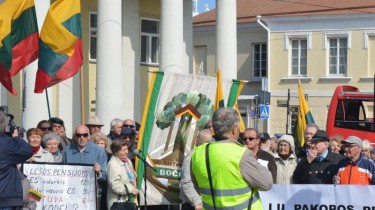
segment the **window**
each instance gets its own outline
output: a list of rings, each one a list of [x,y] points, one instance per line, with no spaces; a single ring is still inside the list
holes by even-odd
[[[153,64],[155,65],[159,64],[159,21],[155,20],[146,19],[142,19],[141,22],[141,63],[149,64]]]
[[[253,47],[253,76],[254,78],[267,77],[267,45],[265,44],[254,44]]]
[[[306,76],[307,74],[307,40],[293,40],[291,41],[292,47],[291,64],[292,70],[292,74],[293,76],[297,76],[301,75]]]
[[[90,38],[89,43],[89,60],[93,62],[96,62],[96,51],[97,45],[96,47],[97,35],[97,13],[91,12],[89,14],[89,34]]]
[[[339,75],[346,76],[347,70],[347,54],[348,44],[347,46],[348,41],[347,38],[330,38],[329,41],[329,74],[332,75]]]

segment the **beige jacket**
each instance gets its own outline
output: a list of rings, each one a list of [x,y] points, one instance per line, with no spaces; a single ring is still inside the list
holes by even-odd
[[[276,184],[293,184],[293,174],[295,169],[297,165],[297,160],[295,154],[291,154],[287,160],[285,160],[285,161],[280,158],[278,154],[276,154],[275,157],[275,161],[277,168],[277,177]]]
[[[118,200],[118,195],[120,195],[120,202],[124,202],[128,200],[128,195],[125,190],[125,186],[123,185],[126,185],[130,194],[132,194],[131,193],[135,187],[130,181],[127,174],[125,167],[125,163],[116,156],[114,154],[108,163],[107,168],[107,181],[108,185],[107,196],[107,205],[109,210],[112,205],[112,204]],[[132,164],[130,160],[129,159],[129,164],[132,170],[134,171],[133,165]]]

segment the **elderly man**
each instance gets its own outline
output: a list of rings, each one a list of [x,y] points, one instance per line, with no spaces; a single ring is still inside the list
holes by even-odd
[[[180,191],[180,198],[182,201],[182,210],[193,210],[196,205],[199,209],[199,205],[201,205],[202,201],[202,200],[199,194],[195,188],[193,183],[191,179],[191,172],[190,168],[191,162],[191,156],[194,151],[194,149],[192,149],[185,158],[182,165],[182,172],[180,186],[181,190]],[[198,146],[208,142],[212,139],[212,134],[210,129],[204,129],[198,133],[196,144],[196,146]]]
[[[316,133],[319,129],[319,126],[315,124],[308,124],[306,127],[304,134],[305,140],[305,144],[300,148],[296,148],[298,149],[296,152],[298,160],[298,162],[304,157],[306,157],[308,153],[308,151],[311,145],[311,140],[312,138]]]
[[[372,161],[361,154],[361,150],[363,149],[363,143],[361,139],[355,136],[349,136],[346,140],[342,142],[345,148],[345,159],[340,162],[338,175],[334,179],[335,183],[340,184],[368,185],[375,185],[375,166]]]
[[[0,111],[0,184],[0,209],[16,209],[17,206],[22,208],[23,204],[23,194],[20,175],[16,164],[23,163],[27,160],[32,157],[33,153],[31,148],[27,142],[22,139],[18,137],[11,138],[11,137],[5,134],[8,123],[8,118],[4,113]]]
[[[100,122],[100,121],[98,117],[94,115],[94,116],[89,117],[88,121],[87,121],[86,125],[89,129],[90,135],[94,135],[92,134],[97,133],[101,131],[101,127],[105,126]]]
[[[272,186],[272,176],[270,172],[257,161],[251,151],[244,147],[237,141],[240,133],[238,112],[231,108],[220,108],[214,112],[212,119],[215,136],[215,142],[202,145],[196,148],[192,156],[191,167],[191,174],[194,185],[199,190],[202,197],[202,204],[195,205],[195,209],[230,209],[263,209],[258,190],[269,190]],[[226,192],[231,192],[231,196],[226,196]]]
[[[106,176],[107,160],[107,156],[104,150],[96,144],[91,141],[89,141],[90,137],[89,130],[85,125],[80,125],[76,127],[74,137],[74,142],[66,147],[62,152],[63,158],[63,163],[74,163],[89,164],[93,164],[99,180],[105,180]]]
[[[311,140],[311,147],[309,150],[307,157],[302,158],[298,164],[293,174],[293,179],[296,184],[333,184],[333,177],[338,171],[338,163],[344,158],[339,154],[334,153],[328,150],[328,146],[329,138],[324,130],[318,130]]]
[[[104,149],[100,148],[99,146],[92,141],[89,140],[90,136],[88,127],[84,125],[78,125],[75,130],[74,138],[74,142],[66,147],[62,152],[62,163],[67,163],[92,164],[97,175],[97,179],[99,186],[99,206],[103,202],[101,194],[103,190],[100,188],[106,180],[107,162],[107,155]]]
[[[279,138],[277,145],[277,152],[275,156],[275,161],[277,168],[277,179],[276,183],[279,184],[293,184],[293,173],[297,165],[297,161],[296,157],[294,153],[294,138],[290,135],[284,135]]]
[[[121,133],[123,126],[123,121],[121,119],[115,118],[117,119],[113,119],[110,124],[110,133],[106,136],[111,140],[113,140],[121,137]]]
[[[260,134],[258,130],[253,128],[248,128],[244,131],[243,136],[243,138],[242,138],[244,146],[248,148],[252,153],[257,160],[264,166],[268,168],[268,169],[271,173],[273,178],[273,183],[276,183],[277,173],[277,167],[273,156],[269,153],[261,149],[260,150],[260,145],[261,137],[265,135]]]

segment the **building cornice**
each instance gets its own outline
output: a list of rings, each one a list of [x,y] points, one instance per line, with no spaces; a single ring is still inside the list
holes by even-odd
[[[311,31],[334,30],[347,30],[348,28],[353,29],[375,29],[375,14],[347,14],[345,15],[330,15],[308,16],[299,16],[277,17],[262,17],[262,21],[265,22],[272,32],[278,32],[301,31]]]

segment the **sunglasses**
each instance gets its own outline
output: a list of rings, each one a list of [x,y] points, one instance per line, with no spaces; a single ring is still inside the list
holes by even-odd
[[[51,131],[51,127],[41,127],[40,129],[43,131]]]
[[[89,134],[87,133],[75,133],[76,137],[81,138],[82,137],[87,138]]]
[[[245,137],[244,136],[243,141],[247,141],[247,140],[251,141],[255,139],[259,139],[257,137],[253,138],[255,137]]]
[[[134,128],[134,125],[132,125],[124,124],[123,127],[127,127]]]

